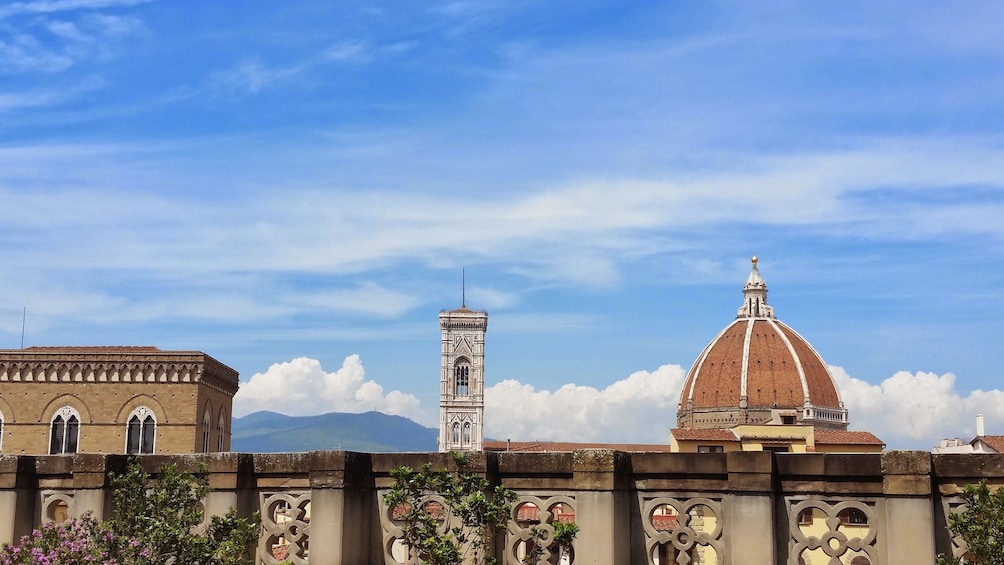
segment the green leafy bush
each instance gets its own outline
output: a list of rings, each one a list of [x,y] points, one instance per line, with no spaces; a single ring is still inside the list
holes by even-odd
[[[513,491],[499,486],[492,488],[487,479],[468,470],[469,462],[468,456],[459,452],[452,452],[453,460],[457,467],[456,474],[445,470],[433,470],[431,464],[426,463],[418,471],[404,466],[395,468],[390,472],[395,481],[393,488],[385,496],[385,502],[395,514],[395,520],[402,524],[402,541],[422,563],[430,565],[457,565],[463,563],[495,563],[495,540],[506,527],[516,495]],[[447,516],[454,518],[450,524],[442,525]]]
[[[138,459],[132,459],[124,473],[112,476],[113,517],[102,524],[88,514],[61,524],[47,524],[14,544],[7,545],[0,552],[0,565],[82,565],[86,564],[119,565],[149,565],[171,563],[190,565],[244,565],[252,563],[250,547],[257,539],[259,517],[257,513],[250,519],[238,518],[233,508],[224,517],[214,516],[203,534],[195,530],[204,521],[200,503],[209,492],[208,473],[204,467],[195,473],[181,472],[174,464],[161,467],[159,479],[151,487],[150,477],[143,472]]]
[[[966,563],[984,565],[1004,565],[1004,489],[991,490],[985,480],[976,485],[967,485],[961,495],[966,510],[949,515],[949,529],[953,536],[960,536],[968,546],[967,554],[961,559],[944,556],[939,556],[939,565]]]

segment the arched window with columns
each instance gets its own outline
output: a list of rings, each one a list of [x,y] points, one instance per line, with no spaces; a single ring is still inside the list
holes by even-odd
[[[210,435],[212,424],[211,414],[208,405],[204,413],[202,425],[202,452],[207,453],[210,451]]]
[[[217,440],[217,452],[225,452],[226,422],[226,413],[221,409],[217,424],[217,431],[218,435]]]
[[[56,410],[50,421],[50,454],[72,454],[77,452],[79,447],[78,440],[79,440],[80,414],[71,406],[64,406]]]
[[[132,411],[127,420],[127,431],[126,454],[151,454],[155,452],[156,429],[156,418],[152,410],[146,406],[139,406]]]
[[[455,388],[454,392],[456,396],[468,396],[470,391],[470,365],[466,358],[462,358],[455,367]]]

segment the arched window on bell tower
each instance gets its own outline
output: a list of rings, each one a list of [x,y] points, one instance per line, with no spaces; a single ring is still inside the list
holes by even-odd
[[[469,395],[470,379],[470,365],[466,358],[462,358],[455,366],[455,381],[454,394],[459,397],[461,396],[465,397]]]

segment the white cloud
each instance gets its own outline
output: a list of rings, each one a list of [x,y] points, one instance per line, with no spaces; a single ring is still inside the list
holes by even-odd
[[[1004,391],[996,389],[987,391],[976,390],[964,395],[956,388],[956,376],[950,372],[940,376],[933,373],[900,371],[876,385],[851,377],[842,367],[830,366],[830,370],[848,410],[852,429],[867,430],[884,440],[889,448],[931,449],[941,438],[958,437],[968,440],[975,436],[975,417],[979,412],[985,415],[988,435],[1004,435]]]
[[[245,91],[255,93],[285,81],[301,72],[301,69],[293,67],[267,67],[255,60],[244,60],[227,70],[216,72],[211,77],[211,82],[216,89]]]
[[[361,63],[366,62],[372,57],[371,48],[368,43],[359,41],[352,41],[334,45],[327,49],[323,55],[325,59],[337,62],[350,62]]]
[[[48,30],[56,36],[72,41],[76,41],[83,42],[90,41],[92,37],[80,30],[76,23],[65,21],[52,21],[47,24]]]
[[[35,0],[37,1],[14,2],[0,8],[0,20],[16,15],[25,14],[34,14],[53,13],[80,10],[88,10],[119,7],[125,7],[148,3],[155,0]]]
[[[296,358],[289,362],[273,364],[266,372],[254,374],[248,382],[242,384],[234,399],[234,416],[241,416],[255,411],[264,410],[297,415],[310,415],[334,412],[360,413],[368,411],[376,411],[408,417],[419,422],[428,424],[429,418],[419,410],[419,400],[413,395],[394,390],[385,394],[381,385],[365,378],[365,371],[358,355],[351,355],[345,358],[341,368],[331,373],[324,371],[318,359]]]
[[[601,390],[568,384],[554,391],[540,390],[515,380],[506,380],[486,390],[486,435],[495,439],[599,442],[667,443],[669,429],[676,427],[676,407],[686,372],[680,365],[665,365],[653,372],[640,371]],[[849,376],[842,367],[829,366],[849,413],[850,429],[870,431],[886,442],[888,449],[932,449],[942,437],[960,437],[967,440],[975,436],[975,415],[981,413],[986,417],[987,434],[1004,435],[1004,390],[976,390],[964,395],[957,389],[955,375],[900,371],[876,385]]]
[[[501,440],[527,441],[542,440],[593,442],[669,443],[668,430],[675,426],[676,406],[685,376],[683,368],[678,365],[665,365],[652,372],[639,371],[600,390],[591,387],[568,384],[555,391],[539,390],[515,380],[505,380],[485,390],[485,436]]]
[[[918,189],[904,190],[888,202],[858,201],[854,196],[871,184],[947,188],[958,182],[997,187],[1004,176],[1004,161],[992,159],[990,145],[972,142],[967,155],[949,143],[935,143],[909,151],[881,146],[857,151],[757,161],[743,174],[729,172],[672,181],[617,179],[552,186],[532,194],[518,193],[496,197],[452,198],[450,214],[443,214],[443,198],[434,192],[355,191],[334,185],[323,191],[300,189],[279,178],[254,181],[277,190],[248,194],[219,213],[193,196],[143,194],[128,187],[150,185],[190,186],[183,175],[162,169],[163,157],[181,149],[161,146],[156,159],[134,148],[107,147],[107,154],[67,147],[10,147],[0,150],[0,186],[15,185],[25,173],[56,188],[69,181],[98,204],[128,202],[135,212],[122,218],[154,217],[162,228],[138,235],[132,223],[102,223],[100,215],[79,215],[71,189],[53,188],[44,195],[45,221],[54,214],[82,222],[88,217],[101,228],[82,235],[58,234],[60,245],[44,254],[25,248],[26,262],[62,264],[82,260],[88,264],[171,270],[180,264],[216,270],[256,268],[264,264],[281,271],[357,271],[406,259],[435,261],[458,256],[505,263],[509,272],[534,280],[606,287],[618,284],[623,264],[657,255],[684,241],[692,229],[754,219],[763,224],[843,233],[850,229],[864,237],[903,239],[974,233],[1004,237],[998,205],[964,201],[936,201],[913,208],[904,205]],[[251,90],[265,88],[278,72],[253,63],[229,77]],[[0,98],[0,110],[29,104],[26,94]],[[127,186],[99,188],[111,171]],[[9,213],[14,228],[39,214]],[[10,199],[14,208],[42,209],[18,203],[36,200],[25,194]],[[287,170],[280,155],[277,162],[267,159],[267,170]],[[455,217],[478,217],[478,222],[455,222]],[[240,162],[263,161],[245,153]],[[220,182],[247,182],[238,178]]]
[[[478,286],[475,286],[466,288],[466,302],[473,307],[480,309],[486,309],[509,308],[519,303],[520,298],[516,293],[508,292],[494,288]]]
[[[511,378],[485,389],[485,436],[498,440],[633,443],[668,443],[668,431],[676,425],[676,407],[687,371],[679,365],[664,365],[653,371],[638,371],[601,389],[567,383],[556,390],[541,390]],[[851,430],[868,430],[886,442],[888,448],[931,449],[942,437],[959,437],[969,440],[975,435],[975,414],[985,414],[988,434],[1004,435],[1004,390],[977,390],[964,395],[957,390],[955,375],[899,371],[876,386],[848,375],[842,367],[829,367],[850,414]],[[359,355],[349,355],[337,371],[327,373],[316,359],[302,358],[276,364],[242,384],[234,400],[234,415],[241,416],[261,409],[298,415],[338,412],[358,413],[372,410],[408,417],[426,426],[435,426],[434,407],[421,407],[417,396],[397,390],[385,393],[381,384],[367,379]]]
[[[27,34],[17,34],[9,41],[0,40],[0,71],[22,71],[55,72],[62,71],[73,65],[75,59],[67,53],[55,52],[45,48],[37,39]]]
[[[344,290],[332,290],[311,294],[288,295],[283,298],[289,304],[293,304],[311,309],[319,308],[351,313],[373,315],[390,318],[400,316],[415,307],[419,302],[417,297],[401,292],[388,289],[374,283],[367,282],[360,285],[356,288]]]

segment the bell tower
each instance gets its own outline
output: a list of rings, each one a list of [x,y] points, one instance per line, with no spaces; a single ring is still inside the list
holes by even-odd
[[[460,309],[442,311],[439,316],[442,339],[441,346],[440,427],[438,446],[440,452],[455,451],[481,451],[483,440],[484,385],[484,344],[488,318],[487,312],[468,309],[463,299]]]

